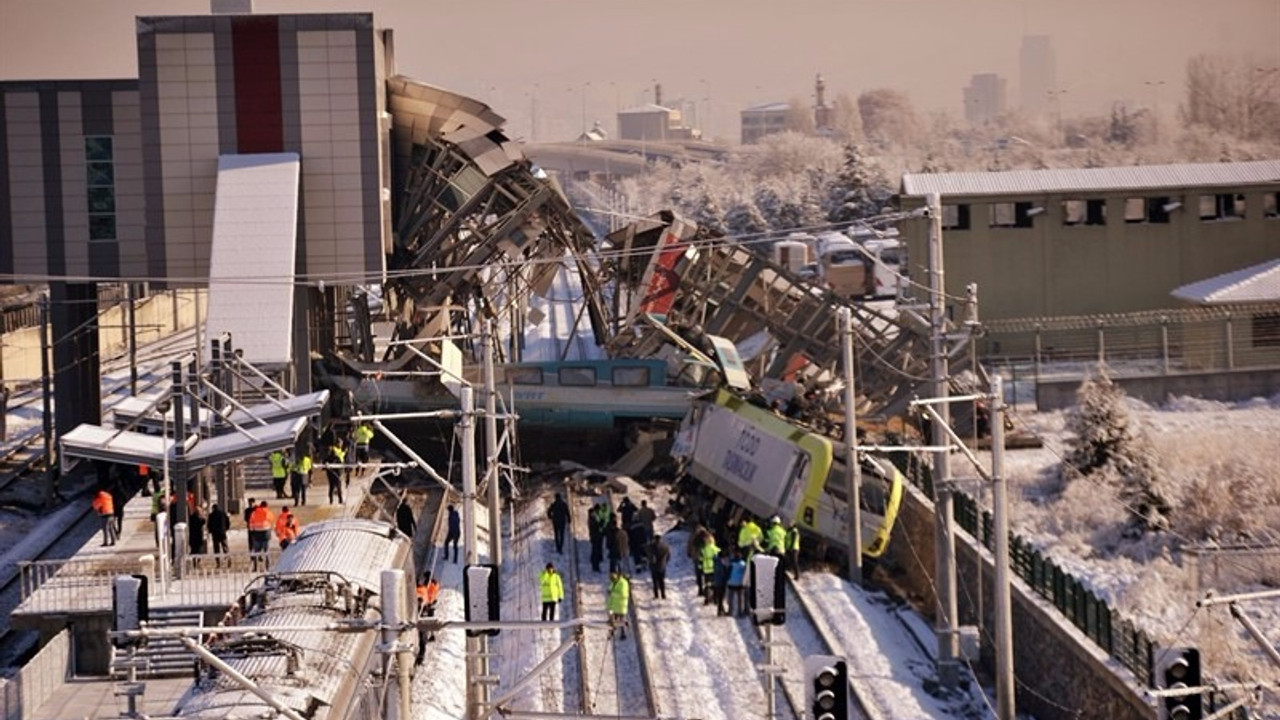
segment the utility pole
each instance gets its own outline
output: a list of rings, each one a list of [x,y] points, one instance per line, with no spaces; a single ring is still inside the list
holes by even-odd
[[[137,395],[138,374],[136,353],[137,349],[136,336],[135,297],[135,284],[130,282],[126,284],[127,290],[127,297],[128,347],[130,370],[130,395]]]
[[[462,447],[462,478],[463,536],[467,567],[478,564],[479,558],[476,542],[476,467],[473,387],[463,384],[460,389],[461,410],[459,424]],[[466,644],[467,717],[478,720],[487,700],[487,687],[481,681],[486,674],[481,664],[485,649],[479,637],[467,636]]]
[[[40,296],[39,304],[42,387],[42,426],[46,472],[46,481],[45,506],[50,505],[56,493],[55,480],[57,473],[53,451],[53,431],[51,397],[49,318],[49,298],[47,294]]]
[[[1011,599],[1009,568],[1009,547],[1007,482],[1004,471],[1005,435],[1003,419],[1004,410],[1002,377],[997,374],[990,378],[989,409],[992,458],[994,559],[995,565],[994,611],[997,696],[997,711],[999,720],[1016,720],[1016,694],[1013,653]]]
[[[500,568],[502,564],[501,521],[497,430],[498,426],[496,414],[496,390],[494,366],[494,355],[493,320],[486,320],[483,324],[482,346],[485,398],[486,479],[488,492],[490,535],[490,557],[492,562]]]
[[[860,497],[861,473],[857,455],[856,416],[856,395],[854,361],[852,312],[849,307],[840,307],[838,313],[838,322],[842,340],[842,358],[844,370],[845,394],[845,414],[846,476],[848,504],[847,538],[849,553],[849,580],[856,585],[862,585],[862,559]]]
[[[931,368],[934,399],[938,401],[937,417],[933,419],[930,443],[933,448],[933,479],[935,511],[935,544],[938,612],[937,623],[939,680],[946,689],[953,689],[957,686],[959,654],[957,580],[955,549],[954,501],[950,488],[951,476],[948,446],[950,442],[945,426],[950,424],[950,412],[946,399],[949,394],[948,377],[949,371],[945,339],[945,281],[942,241],[942,218],[940,196],[935,193],[927,197],[930,224],[928,253],[930,280]]]

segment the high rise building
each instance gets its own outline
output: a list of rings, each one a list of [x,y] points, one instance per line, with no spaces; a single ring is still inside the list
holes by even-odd
[[[1007,81],[994,73],[974,74],[969,85],[963,89],[965,119],[971,123],[978,123],[994,119],[1006,111],[1007,95]]]
[[[1049,93],[1059,88],[1056,73],[1056,60],[1050,35],[1023,35],[1019,57],[1020,75],[1019,79],[1020,105],[1023,111],[1031,115],[1046,115],[1050,110],[1051,101]]]

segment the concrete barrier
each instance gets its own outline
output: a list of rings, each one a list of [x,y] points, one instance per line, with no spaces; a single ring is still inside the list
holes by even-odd
[[[1241,370],[1219,370],[1207,372],[1175,373],[1161,375],[1121,376],[1112,377],[1112,381],[1128,395],[1153,405],[1163,405],[1170,397],[1187,396],[1226,402],[1241,402],[1257,397],[1272,397],[1280,392],[1280,368],[1258,368]],[[1060,381],[1040,380],[1036,385],[1036,397],[1037,409],[1043,411],[1056,410],[1074,406],[1077,401],[1076,394],[1084,378]]]
[[[58,690],[69,676],[70,662],[70,630],[63,630],[54,636],[35,656],[12,677],[0,682],[0,694],[2,698],[5,720],[26,720]]]
[[[1153,720],[1157,710],[1144,699],[1145,684],[1092,642],[1019,578],[1013,577],[1012,608],[1015,675],[1018,681],[1016,701],[1019,712],[1032,714],[1040,720],[1075,720],[1086,717],[1114,720]],[[884,569],[917,606],[928,613],[936,607],[933,503],[916,488],[908,484],[891,543],[882,562]],[[994,564],[992,555],[961,530],[956,531],[957,576],[960,625],[981,624],[981,665],[988,674],[994,669],[994,597],[993,592]]]

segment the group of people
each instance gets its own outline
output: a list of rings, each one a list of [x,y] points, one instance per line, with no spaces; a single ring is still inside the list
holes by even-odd
[[[328,504],[344,504],[344,486],[350,487],[350,467],[345,464],[348,456],[353,450],[358,466],[369,462],[369,447],[374,435],[372,427],[367,423],[358,423],[346,434],[341,434],[335,429],[327,435],[324,454],[325,472],[328,483]],[[314,465],[310,443],[302,443],[296,453],[291,450],[277,450],[268,455],[276,499],[293,499],[293,506],[307,505],[307,494]]]
[[[735,527],[731,525],[724,528],[719,539],[707,527],[699,525],[692,536],[688,548],[689,557],[693,563],[699,595],[704,598],[704,605],[716,605],[718,616],[744,616],[748,614],[744,593],[747,566],[754,554],[763,553],[778,557],[784,572],[789,571],[798,579],[800,572],[799,556],[800,548],[800,530],[793,524],[789,527],[784,526],[780,517],[772,516],[766,529],[762,529],[752,516],[746,516]]]
[[[255,503],[254,499],[250,498],[243,513],[248,531],[249,550],[253,569],[257,570],[260,564],[269,569],[269,561],[267,555],[270,549],[270,540],[273,532],[282,551],[297,539],[302,525],[288,504],[282,504],[279,516],[271,511],[266,500]]]

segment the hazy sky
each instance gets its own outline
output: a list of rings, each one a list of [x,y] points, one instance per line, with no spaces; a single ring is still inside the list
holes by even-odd
[[[737,111],[753,103],[811,97],[815,73],[824,75],[830,96],[889,85],[907,91],[919,108],[962,114],[962,89],[973,73],[996,72],[1007,78],[1010,102],[1017,102],[1017,58],[1022,34],[1050,34],[1054,41],[1064,114],[1104,113],[1114,99],[1159,106],[1170,115],[1180,99],[1186,58],[1197,53],[1252,54],[1260,67],[1280,66],[1280,0],[857,0],[286,0],[255,0],[257,12],[374,11],[378,25],[395,29],[398,69],[406,75],[483,99],[509,119],[512,133],[527,139],[536,105],[537,140],[566,139],[597,118],[612,132],[614,110],[652,100],[652,80],[662,82],[665,97],[697,100],[715,135],[736,134]],[[206,0],[0,0],[0,79],[136,77],[134,15],[206,13]]]

